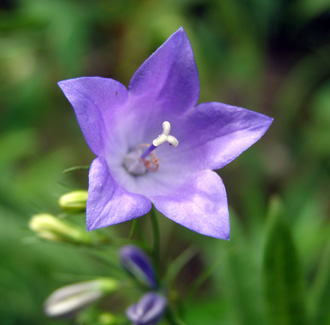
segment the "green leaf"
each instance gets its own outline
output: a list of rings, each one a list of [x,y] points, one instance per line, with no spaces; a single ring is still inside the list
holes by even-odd
[[[274,199],[270,205],[270,211],[269,218],[270,223],[267,235],[263,261],[263,274],[265,298],[267,309],[269,324],[277,324],[286,325],[297,324],[302,325],[307,323],[304,299],[303,284],[301,271],[295,246],[291,234],[290,230],[284,219],[284,210],[279,199]]]
[[[185,266],[197,253],[197,249],[194,246],[190,246],[185,250],[171,262],[167,269],[166,278],[166,283],[171,287],[176,277],[179,273]]]
[[[319,325],[323,325],[330,324],[330,310],[329,306],[330,296],[330,275],[329,271],[330,267],[330,241],[329,241],[323,252],[315,278],[312,289],[310,300],[312,304],[312,308],[314,324]]]

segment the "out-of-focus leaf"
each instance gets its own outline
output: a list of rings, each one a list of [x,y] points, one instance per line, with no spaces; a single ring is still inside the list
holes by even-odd
[[[295,241],[299,247],[299,252],[304,252],[301,256],[301,264],[304,270],[311,272],[315,269],[315,265],[317,264],[320,253],[328,241],[330,230],[330,226],[327,222],[328,207],[328,203],[323,200],[325,186],[320,187],[320,183],[318,183],[319,186],[310,187],[310,193],[309,197],[306,197],[301,210],[297,216],[297,220],[291,224],[294,226],[292,233]],[[319,176],[325,178],[326,174],[322,174]],[[317,176],[315,176],[316,180]]]
[[[228,301],[217,299],[213,298],[215,299],[201,300],[198,303],[188,310],[184,318],[185,323],[190,325],[211,324],[230,324],[226,318],[226,312],[229,305]]]
[[[210,254],[210,259],[205,272],[201,277],[196,279],[196,284],[201,281],[205,281],[207,276],[211,275],[211,271],[214,278],[210,277],[214,284],[224,295],[228,301],[228,304],[223,312],[222,316],[219,309],[219,318],[214,322],[209,324],[228,324],[225,322],[218,322],[220,316],[224,318],[231,324],[250,325],[250,324],[259,325],[265,324],[262,308],[263,308],[260,282],[260,271],[255,263],[257,253],[252,249],[253,244],[249,240],[246,235],[242,224],[233,210],[230,210],[231,222],[231,237],[229,242],[218,241],[209,242],[210,246],[206,247],[204,254]],[[188,297],[195,292],[195,283],[192,283]]]
[[[6,166],[11,165],[17,160],[31,156],[36,151],[37,137],[36,133],[31,129],[21,129],[4,134],[0,139],[0,152],[2,153],[0,156],[0,168],[4,168]]]
[[[174,259],[168,267],[167,270],[166,276],[166,280],[167,284],[172,284],[175,279],[175,278],[184,266],[197,254],[197,250],[194,246],[190,246],[184,251],[175,259]]]
[[[304,150],[311,154],[321,158],[328,158],[330,155],[329,147],[330,139],[330,131],[329,127],[330,121],[330,83],[328,82],[321,87],[317,90],[311,102],[309,112],[310,119],[308,121],[308,125],[302,130],[303,134]]]
[[[329,126],[330,120],[330,82],[327,82],[318,89],[317,90],[313,98],[311,105],[311,113],[313,117],[313,120],[319,125],[325,126]]]
[[[265,297],[269,324],[280,325],[307,324],[302,276],[295,245],[292,238],[290,230],[284,219],[284,209],[279,199],[275,199],[271,202],[269,215],[270,223],[267,235],[263,264],[263,274]]]
[[[301,12],[301,16],[302,16],[307,20],[313,19],[316,16],[325,12],[329,10],[330,4],[328,0],[302,0],[296,2],[296,10],[298,10]]]
[[[313,324],[318,325],[325,325],[330,323],[330,310],[329,306],[330,298],[330,272],[329,274],[330,266],[330,240],[322,255],[314,282],[314,283],[310,297],[310,301],[312,306],[312,314]]]
[[[327,75],[329,69],[324,67],[329,65],[324,56],[320,55],[322,48],[321,48],[309,55],[302,58],[291,71],[289,76],[285,79],[277,96],[275,106],[279,108],[279,116],[281,116],[281,129],[286,130],[291,133],[292,129],[290,127],[298,115],[299,111],[313,90]]]

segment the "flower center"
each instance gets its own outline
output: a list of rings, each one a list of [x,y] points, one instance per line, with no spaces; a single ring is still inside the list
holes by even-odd
[[[172,135],[170,135],[171,126],[169,121],[164,121],[162,125],[163,129],[163,133],[159,135],[156,139],[154,139],[151,145],[144,143],[140,145],[134,150],[128,153],[124,158],[124,162],[123,164],[126,170],[131,174],[135,176],[142,175],[148,172],[154,172],[158,171],[160,159],[158,159],[154,151],[158,147],[162,144],[166,142],[175,147],[177,147],[179,143],[177,139]],[[142,148],[148,148],[145,150]]]

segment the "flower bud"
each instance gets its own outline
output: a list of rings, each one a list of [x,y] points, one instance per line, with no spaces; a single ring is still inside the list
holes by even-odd
[[[60,242],[64,242],[78,244],[91,244],[92,240],[89,234],[78,229],[49,214],[39,214],[32,217],[29,223],[30,229],[36,232],[38,236],[44,239],[51,241]]]
[[[67,193],[61,196],[59,200],[59,205],[62,209],[67,211],[70,212],[74,212],[83,211],[86,209],[86,205],[88,192],[84,190],[78,190],[80,191],[75,191]]]
[[[50,317],[69,317],[73,316],[80,311],[106,295],[115,291],[118,287],[118,283],[114,279],[106,278],[100,278],[100,279],[89,281],[72,284],[55,290],[47,299],[44,305],[45,314]]]
[[[151,288],[156,289],[157,285],[156,279],[153,267],[147,255],[139,248],[133,245],[126,245],[121,248],[120,253],[120,260],[122,265],[129,274],[141,283]]]
[[[123,315],[113,314],[108,312],[104,312],[100,314],[97,320],[97,325],[120,325],[127,324],[127,319]]]
[[[133,324],[144,325],[149,325],[153,324],[156,325],[158,321],[162,318],[167,304],[167,300],[165,297],[153,292],[149,292],[141,297],[139,301],[135,304],[130,306],[126,311],[126,315],[129,320],[133,322]]]

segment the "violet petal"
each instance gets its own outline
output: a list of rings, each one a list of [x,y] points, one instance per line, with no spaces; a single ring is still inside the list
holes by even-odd
[[[120,83],[112,79],[97,77],[84,77],[80,78],[65,80],[57,83],[73,107],[79,124],[89,147],[90,147],[94,154],[98,155],[102,155],[104,151],[104,142],[107,132],[106,128],[112,128],[108,121],[111,120],[108,118],[107,125],[105,125],[104,120],[106,114],[115,114],[117,108],[124,104],[128,98],[128,94],[126,88]]]
[[[199,96],[199,82],[198,73],[192,49],[187,36],[184,30],[181,28],[171,35],[168,40],[155,51],[139,68],[131,79],[129,86],[131,113],[135,115],[139,119],[140,131],[143,137],[151,131],[158,131],[164,121],[169,120],[174,123],[173,119],[177,119],[178,116],[183,114],[197,103]],[[153,139],[148,140],[145,136],[146,141],[152,141]]]
[[[116,224],[122,222],[127,221],[145,214],[151,209],[151,205],[150,200],[141,195],[128,192],[117,184],[112,177],[105,161],[101,158],[97,158],[92,162],[89,174],[89,186],[87,204],[87,224],[88,230],[91,230]]]
[[[154,98],[161,101],[164,110],[175,109],[177,114],[180,114],[180,110],[187,109],[194,106],[197,102],[199,97],[199,84],[198,73],[192,49],[188,38],[183,28],[181,28],[171,35],[168,40],[153,53],[139,68],[131,79],[129,87],[129,92],[134,96],[146,96]]]
[[[168,151],[169,158],[175,163],[178,163],[184,159],[191,162],[193,168],[202,169],[220,169],[229,163],[261,138],[267,130],[273,121],[273,119],[265,115],[249,110],[220,103],[213,102],[211,103],[203,103],[194,108],[187,114],[177,135],[180,140],[180,149],[175,152]]]
[[[157,209],[167,217],[176,222],[194,231],[204,235],[224,239],[229,239],[230,228],[229,223],[229,217],[227,199],[225,188],[220,177],[213,171],[206,170],[194,175],[179,189],[171,195],[152,197],[152,201]]]

